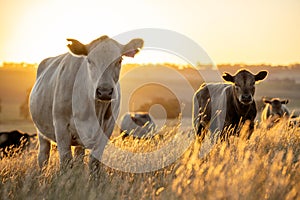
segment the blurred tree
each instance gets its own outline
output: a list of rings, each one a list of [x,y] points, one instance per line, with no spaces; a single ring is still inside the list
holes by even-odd
[[[20,105],[19,111],[20,116],[27,120],[27,118],[28,120],[30,116],[29,109],[29,97],[31,90],[31,88],[30,88],[26,90],[26,97],[24,102]]]

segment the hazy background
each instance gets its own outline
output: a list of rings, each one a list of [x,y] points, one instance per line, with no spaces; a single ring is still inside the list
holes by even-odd
[[[122,67],[120,80],[121,88],[121,105],[120,118],[126,111],[148,111],[160,125],[163,125],[166,119],[175,119],[181,113],[185,121],[184,128],[190,128],[192,111],[192,98],[194,93],[204,81],[209,82],[215,82],[220,81],[220,74],[225,71],[233,74],[239,69],[244,67],[255,73],[262,69],[270,71],[267,79],[256,86],[256,91],[255,98],[257,102],[258,111],[257,120],[260,120],[260,112],[263,108],[263,104],[261,98],[265,96],[272,97],[288,98],[290,100],[288,107],[298,115],[300,110],[300,95],[299,91],[300,85],[300,64],[285,66],[253,65],[218,65],[217,69],[201,66],[200,71],[189,65],[181,65],[166,63],[161,64],[127,64]],[[25,131],[34,132],[35,130],[29,116],[28,103],[28,97],[30,90],[34,83],[36,74],[36,65],[30,65],[23,63],[5,63],[0,69],[0,131],[15,129],[19,129]]]

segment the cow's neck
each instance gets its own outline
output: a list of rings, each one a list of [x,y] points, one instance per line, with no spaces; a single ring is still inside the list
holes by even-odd
[[[96,115],[97,115],[100,125],[103,125],[105,119],[107,119],[111,114],[111,102],[102,102],[96,101],[95,104]]]

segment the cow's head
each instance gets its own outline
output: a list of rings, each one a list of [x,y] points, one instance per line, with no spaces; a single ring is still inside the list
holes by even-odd
[[[262,99],[265,104],[269,104],[270,106],[270,110],[273,115],[279,115],[277,116],[282,117],[284,114],[284,110],[282,108],[282,104],[286,104],[290,101],[288,99],[282,100],[281,100],[278,98],[273,98],[270,100],[269,100],[265,98]]]
[[[224,73],[222,76],[224,80],[230,82],[234,84],[234,94],[240,103],[245,104],[243,105],[248,105],[252,103],[254,99],[253,97],[255,92],[255,83],[262,80],[267,76],[268,72],[266,71],[261,71],[255,75],[248,71],[244,69],[239,71],[234,75],[233,76],[228,73]]]
[[[138,113],[133,113],[129,114],[131,115],[131,118],[137,125],[142,126],[143,126],[148,122],[152,121],[149,114],[148,113],[140,112],[136,112]]]
[[[103,36],[99,38],[86,45],[83,44],[76,40],[72,39],[67,39],[70,43],[68,47],[73,55],[85,57],[85,63],[88,70],[89,76],[93,83],[93,87],[95,96],[95,100],[102,102],[106,102],[111,101],[114,97],[113,95],[119,78],[121,65],[123,56],[134,57],[137,52],[143,47],[143,39],[135,39],[131,40],[127,45],[123,45],[112,39],[107,36]]]

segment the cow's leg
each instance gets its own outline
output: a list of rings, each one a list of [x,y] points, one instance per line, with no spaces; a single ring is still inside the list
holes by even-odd
[[[38,159],[38,163],[40,168],[42,168],[48,163],[50,151],[51,146],[51,142],[47,139],[38,131],[39,146]]]
[[[91,178],[97,181],[98,181],[101,173],[103,172],[105,173],[103,169],[102,168],[103,164],[100,161],[102,157],[105,147],[111,135],[115,124],[113,123],[109,123],[111,124],[108,124],[105,134],[101,133],[97,139],[95,147],[90,153],[89,164]]]
[[[64,123],[56,123],[55,129],[55,133],[58,151],[59,151],[60,162],[60,166],[62,170],[65,170],[69,164],[71,164],[72,159],[71,142],[71,134],[69,134],[69,133],[66,126],[65,127]],[[61,121],[56,121],[59,122],[63,122]]]
[[[89,167],[91,176],[95,178],[99,177],[100,169],[101,164],[100,160],[103,154],[104,149],[107,143],[106,139],[104,134],[100,134],[100,136],[98,139],[98,144],[97,142],[95,146],[98,148],[92,150],[90,153],[89,162]]]
[[[198,126],[197,132],[197,136],[199,136],[199,140],[202,141],[203,141],[207,130],[206,129],[205,131],[206,127],[203,123],[200,122]]]
[[[89,166],[91,174],[96,173],[99,171],[100,161],[97,159],[92,155],[90,155],[89,160]]]
[[[100,168],[101,164],[99,160],[95,158],[92,154],[90,154],[89,161],[90,180],[93,183],[97,185],[99,184],[99,180],[101,171]]]
[[[203,127],[201,123],[199,123],[196,134],[199,136],[201,136],[201,133],[203,129]]]
[[[76,162],[84,163],[83,162],[83,161],[85,153],[85,149],[81,146],[76,146],[74,152],[74,158]]]

